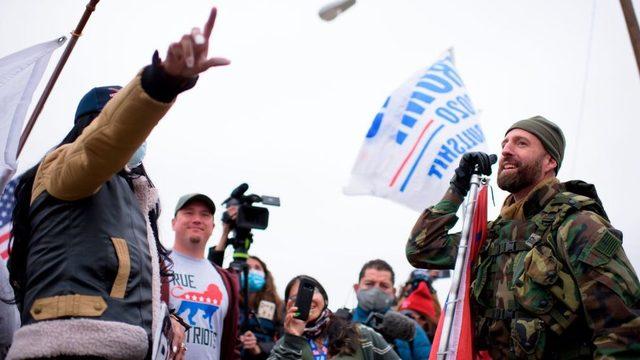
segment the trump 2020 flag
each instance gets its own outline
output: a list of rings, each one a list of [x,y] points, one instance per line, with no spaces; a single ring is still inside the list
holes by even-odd
[[[484,134],[478,120],[478,113],[471,100],[454,64],[453,49],[449,49],[433,64],[418,72],[389,96],[371,124],[352,171],[350,182],[344,189],[346,195],[372,195],[390,199],[420,211],[439,200],[448,187],[461,155],[469,151],[487,151]]]
[[[0,193],[15,171],[17,164],[17,149],[26,113],[35,90],[41,79],[53,51],[58,48],[65,42],[66,38],[62,37],[55,40],[42,43],[4,57],[0,59],[0,182]]]

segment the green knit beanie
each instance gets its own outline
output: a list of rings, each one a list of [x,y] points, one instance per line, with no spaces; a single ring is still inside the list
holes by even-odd
[[[565,144],[565,139],[562,130],[554,123],[541,116],[534,116],[534,117],[516,122],[507,131],[505,135],[514,129],[521,129],[531,133],[539,139],[548,153],[556,160],[557,166],[554,172],[557,174],[560,168],[564,156]]]

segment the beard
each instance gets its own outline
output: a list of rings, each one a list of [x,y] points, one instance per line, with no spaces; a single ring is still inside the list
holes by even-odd
[[[508,173],[504,173],[503,165],[501,165],[498,174],[497,183],[500,189],[507,191],[511,193],[516,193],[526,188],[535,184],[538,180],[542,173],[542,157],[541,157],[527,164],[509,159],[510,162],[516,165],[516,171],[512,171]]]
[[[190,243],[194,244],[198,244],[200,243],[202,239],[201,237],[192,236],[190,237],[189,238]]]

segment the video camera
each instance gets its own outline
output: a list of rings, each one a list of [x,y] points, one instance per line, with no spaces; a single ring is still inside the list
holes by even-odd
[[[236,220],[232,219],[227,210],[223,214],[222,221],[229,225],[234,234],[227,241],[227,245],[232,245],[234,249],[233,260],[229,266],[243,276],[241,283],[242,291],[242,295],[244,299],[249,299],[248,286],[248,267],[246,262],[249,257],[248,251],[253,241],[252,229],[258,229],[265,230],[268,226],[269,213],[268,208],[253,206],[254,203],[262,203],[266,205],[276,206],[280,206],[280,198],[271,196],[260,196],[255,194],[245,195],[248,188],[247,183],[242,183],[232,191],[229,197],[222,203],[228,207],[234,206],[238,207]],[[242,328],[243,332],[249,329],[249,308],[245,305],[243,308],[244,319],[243,317]]]
[[[257,203],[261,203],[272,206],[280,206],[280,198],[271,196],[259,196],[255,194],[245,195],[245,193],[248,189],[247,183],[242,183],[232,191],[230,197],[223,202],[223,205],[232,206],[238,206],[238,211],[236,220],[232,221],[227,211],[223,214],[222,221],[231,225],[236,228],[247,229],[259,229],[263,230],[267,228],[268,224],[269,212],[267,208],[254,206],[252,204]]]

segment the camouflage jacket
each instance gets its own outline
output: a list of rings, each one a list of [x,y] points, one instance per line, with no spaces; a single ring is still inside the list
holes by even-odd
[[[567,184],[556,181],[532,191],[524,202],[522,219],[507,219],[500,216],[488,225],[488,238],[474,265],[471,298],[474,311],[476,347],[487,349],[494,359],[534,359],[545,358],[579,359],[596,358],[617,359],[640,358],[640,283],[622,247],[622,233],[611,226],[597,200],[567,192]],[[463,200],[450,189],[438,204],[425,210],[416,223],[407,244],[406,255],[412,265],[419,268],[448,269],[454,266],[460,234],[448,232],[457,222],[456,211]],[[538,234],[544,220],[548,222],[545,233]],[[555,211],[560,208],[573,210],[560,214]]]

